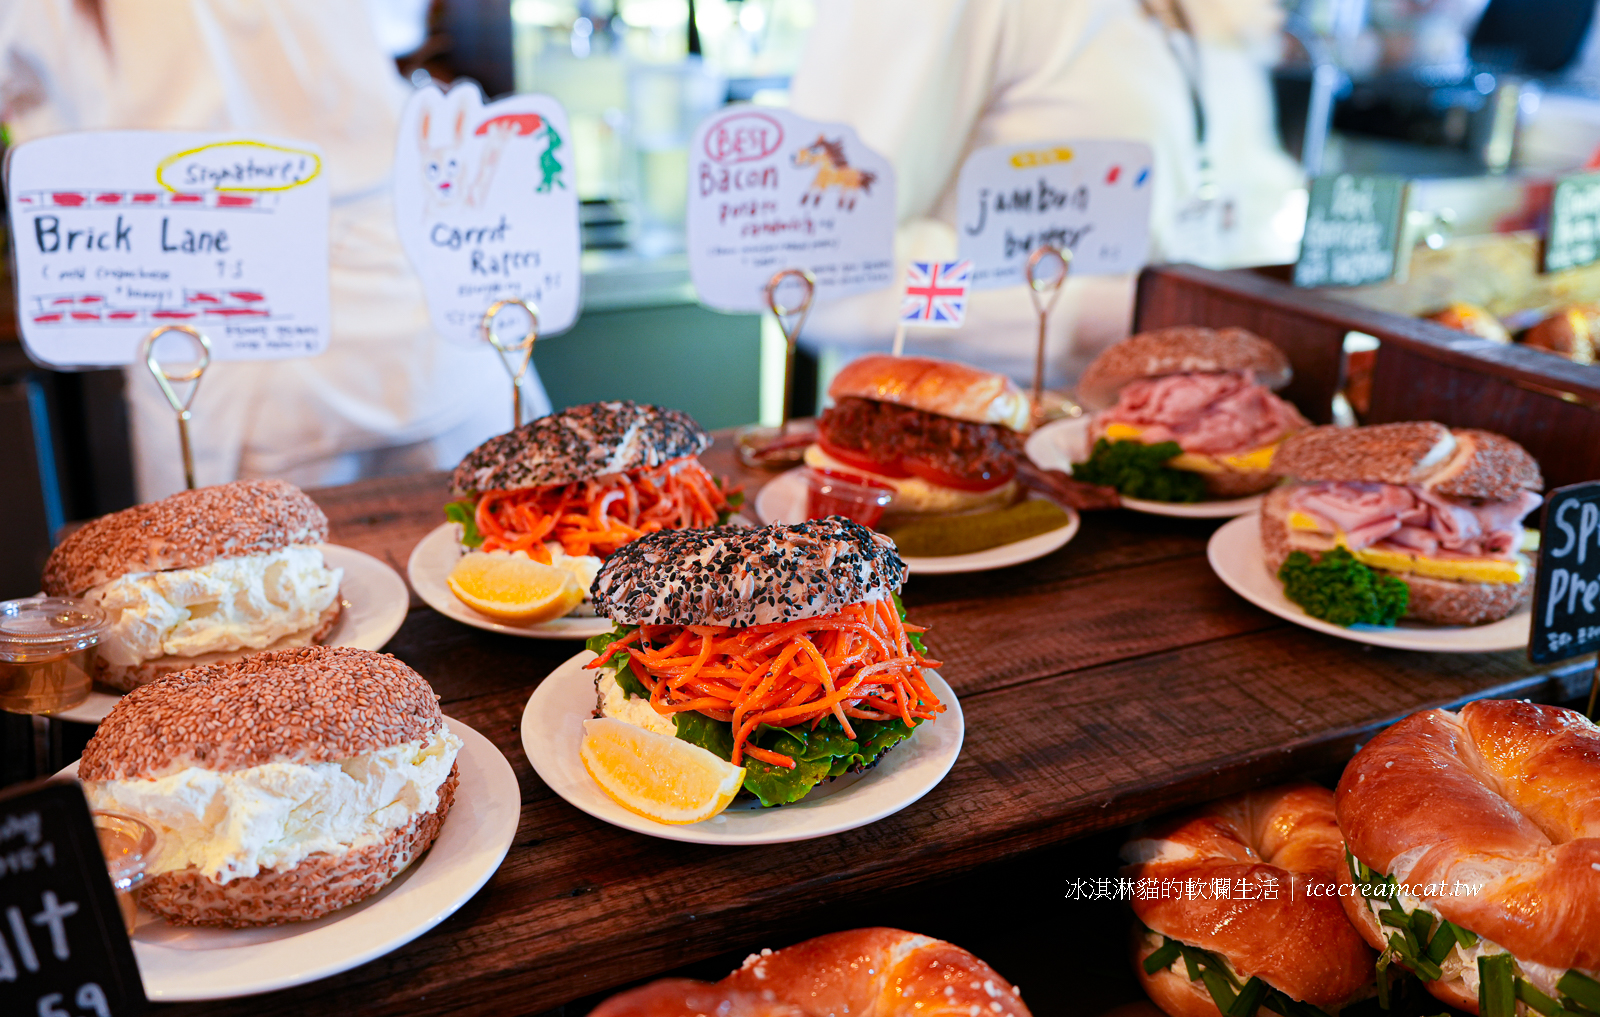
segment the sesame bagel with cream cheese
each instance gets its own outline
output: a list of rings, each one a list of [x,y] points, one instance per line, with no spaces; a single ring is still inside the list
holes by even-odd
[[[1096,411],[1089,426],[1093,442],[1133,442],[1145,445],[1177,444],[1179,451],[1164,466],[1199,476],[1210,498],[1239,498],[1269,489],[1277,481],[1270,469],[1276,449],[1286,437],[1310,426],[1295,407],[1273,393],[1291,381],[1292,371],[1286,355],[1271,342],[1244,329],[1177,326],[1136,334],[1108,348],[1086,369],[1077,391],[1084,405]]]
[[[741,787],[769,807],[799,800],[823,780],[871,766],[886,751],[945,710],[923,671],[940,663],[929,658],[921,641],[921,628],[907,621],[895,595],[908,573],[891,540],[841,516],[795,524],[654,533],[626,545],[604,564],[592,590],[598,612],[615,622],[613,631],[588,641],[596,657],[584,666],[596,671],[596,714],[698,745],[745,769]]]
[[[352,648],[302,647],[176,673],[124,696],[85,747],[78,774],[92,808],[136,816],[154,829],[163,844],[139,893],[140,905],[177,924],[247,926],[314,919],[365,898],[384,886],[431,844],[451,807],[458,773],[455,760],[463,742],[449,730],[429,683],[393,656]]]
[[[124,691],[194,665],[228,662],[251,653],[318,643],[332,631],[342,609],[339,591],[343,571],[328,567],[319,546],[328,536],[328,521],[319,506],[294,485],[275,480],[243,480],[184,492],[94,519],[64,540],[48,557],[43,576],[44,591],[55,596],[81,597],[105,610],[111,627],[96,656],[96,681]]]
[[[1293,482],[1270,493],[1262,507],[1261,530],[1266,566],[1276,575],[1292,553],[1300,550],[1314,560],[1340,546],[1377,573],[1401,579],[1410,590],[1405,617],[1445,625],[1481,624],[1507,617],[1530,602],[1535,576],[1531,561],[1522,553],[1524,517],[1541,505],[1539,464],[1517,443],[1494,433],[1423,421],[1392,423],[1355,428],[1317,427],[1283,443],[1273,469]]]

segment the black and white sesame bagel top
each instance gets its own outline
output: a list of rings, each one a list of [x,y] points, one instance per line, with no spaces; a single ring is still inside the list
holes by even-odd
[[[534,420],[510,432],[490,439],[466,455],[452,476],[452,493],[459,496],[493,490],[516,490],[566,484],[610,474],[657,467],[676,459],[700,454],[713,440],[689,415],[681,411],[626,401],[583,404]]]
[[[436,736],[444,723],[437,696],[423,677],[392,655],[346,647],[309,646],[252,655],[241,660],[190,668],[134,690],[121,699],[85,747],[77,775],[84,780],[156,779],[192,766],[217,771],[233,771],[275,762],[310,763],[337,761]]]
[[[701,530],[670,530],[653,533],[624,545],[608,559],[597,575],[591,591],[597,613],[623,624],[719,625],[741,627],[822,616],[899,590],[908,573],[891,539],[849,520],[835,516],[796,524],[748,528],[726,527]]]

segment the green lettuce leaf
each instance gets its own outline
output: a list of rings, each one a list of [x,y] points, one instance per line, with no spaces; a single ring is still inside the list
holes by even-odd
[[[627,667],[618,666],[612,669],[609,662],[606,668],[611,669],[620,687],[629,695],[648,699],[649,691],[638,676],[635,668],[637,662],[633,661],[630,654],[623,657],[629,662]],[[637,626],[625,625],[616,625],[612,631],[591,637],[585,643],[586,648],[600,656],[610,644],[624,637],[634,630]]]
[[[482,545],[484,539],[475,522],[475,506],[469,499],[447,504],[444,509],[447,520],[460,524],[462,528],[461,542],[464,546],[476,548]]]

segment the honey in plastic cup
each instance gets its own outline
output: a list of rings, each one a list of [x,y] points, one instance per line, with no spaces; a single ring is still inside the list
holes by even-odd
[[[157,846],[157,839],[153,830],[141,820],[123,814],[97,811],[92,814],[95,827],[127,932],[133,935],[137,914],[136,891],[145,878]]]
[[[105,613],[95,606],[70,598],[36,597],[0,602],[0,711],[28,714],[50,714],[73,708],[86,700],[91,690],[96,650],[109,627]]]

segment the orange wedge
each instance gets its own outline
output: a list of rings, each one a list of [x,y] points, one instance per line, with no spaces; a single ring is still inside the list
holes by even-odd
[[[567,615],[582,601],[585,591],[570,571],[534,561],[522,555],[511,555],[504,552],[487,553],[475,551],[462,555],[447,577],[448,586],[461,601],[479,612],[499,620],[521,624],[547,621]]]
[[[609,717],[584,721],[585,734],[579,754],[585,767],[603,791],[624,808],[650,819],[669,824],[689,824],[711,818],[724,810],[740,790],[746,770],[725,761],[707,749]]]

